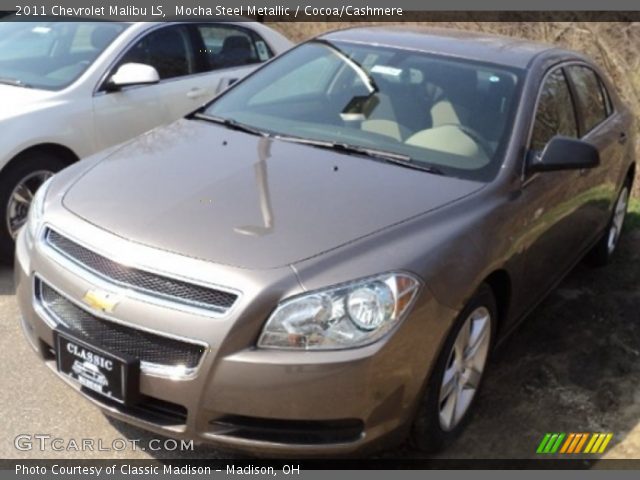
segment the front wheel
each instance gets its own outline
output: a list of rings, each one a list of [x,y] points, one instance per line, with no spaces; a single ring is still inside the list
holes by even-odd
[[[42,184],[65,166],[64,162],[54,156],[42,153],[30,153],[19,157],[0,174],[0,212],[4,213],[0,223],[0,263],[10,264],[13,259],[15,237],[26,222],[29,209],[33,197]]]
[[[470,417],[483,379],[494,336],[496,320],[496,301],[491,289],[483,284],[459,315],[450,332],[428,384],[424,398],[419,407],[411,434],[412,443],[421,450],[428,452],[438,451],[455,439],[464,428]]]
[[[612,215],[607,228],[600,240],[596,245],[589,253],[587,257],[588,262],[593,266],[599,267],[607,265],[618,246],[627,212],[631,189],[631,182],[627,181],[622,188],[616,201]]]

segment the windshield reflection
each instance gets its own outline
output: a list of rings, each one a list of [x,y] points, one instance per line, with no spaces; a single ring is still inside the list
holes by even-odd
[[[216,99],[204,110],[204,114],[234,122],[247,128],[270,132],[275,136],[297,138],[349,146],[351,150],[370,149],[410,158],[413,162],[453,176],[484,181],[490,180],[500,167],[519,92],[519,70],[417,51],[348,42],[330,42],[322,39],[308,42],[284,54]]]
[[[20,87],[37,88],[51,90],[61,89],[75,81],[126,28],[125,24],[110,22],[12,22],[2,21],[0,25],[0,77],[2,83]]]
[[[259,194],[259,205],[263,223],[262,225],[251,225],[235,227],[234,231],[240,234],[252,236],[263,236],[272,232],[274,227],[274,219],[269,189],[267,160],[271,157],[271,149],[273,141],[271,138],[264,137],[259,139],[257,146],[258,156],[259,160],[254,164],[254,172]]]

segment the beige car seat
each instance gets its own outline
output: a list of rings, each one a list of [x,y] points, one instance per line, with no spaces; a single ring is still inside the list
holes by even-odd
[[[448,166],[461,169],[478,169],[487,165],[491,160],[478,143],[457,126],[449,124],[420,131],[409,137],[405,143],[414,146],[447,154],[446,158],[443,158]]]
[[[469,110],[453,103],[448,99],[444,99],[436,102],[431,108],[430,113],[432,121],[432,125],[434,128],[439,126],[455,124],[462,125],[468,124],[469,116]]]
[[[404,141],[410,134],[409,130],[398,123],[392,104],[388,96],[384,94],[376,94],[378,102],[375,108],[371,113],[368,119],[364,120],[361,124],[362,130],[390,137],[400,142]]]
[[[470,115],[470,107],[475,101],[476,74],[473,70],[457,66],[441,64],[432,68],[429,72],[427,90],[427,94],[432,100],[432,105],[430,109],[431,123],[431,128],[454,124],[469,125]]]

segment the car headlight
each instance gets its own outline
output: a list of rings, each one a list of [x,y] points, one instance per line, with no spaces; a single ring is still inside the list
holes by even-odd
[[[258,347],[267,348],[313,350],[330,350],[354,348],[370,344],[381,338],[403,319],[417,295],[421,285],[420,281],[412,275],[405,273],[389,273],[352,282],[331,288],[307,293],[285,301],[278,306],[266,323],[258,342]]]
[[[51,183],[52,177],[44,182],[37,191],[32,200],[29,210],[27,222],[27,232],[31,238],[35,238],[38,232],[39,226],[41,225],[44,213],[44,208],[47,191]]]

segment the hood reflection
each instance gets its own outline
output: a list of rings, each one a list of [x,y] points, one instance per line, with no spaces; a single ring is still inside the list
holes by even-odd
[[[235,233],[252,236],[263,236],[269,234],[273,231],[274,221],[268,182],[268,172],[267,161],[271,156],[272,139],[264,137],[260,139],[258,143],[258,160],[254,166],[254,172],[259,193],[260,209],[263,221],[263,225],[255,225],[239,226],[234,228]]]

